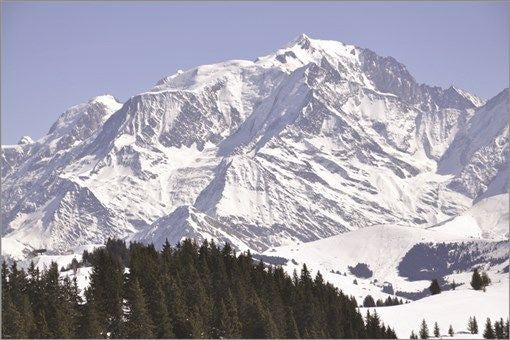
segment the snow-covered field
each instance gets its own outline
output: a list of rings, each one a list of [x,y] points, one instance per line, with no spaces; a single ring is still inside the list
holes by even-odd
[[[388,307],[368,308],[359,308],[364,315],[367,309],[376,310],[382,321],[394,327],[398,338],[408,338],[414,329],[414,334],[418,334],[422,320],[425,319],[428,325],[429,333],[432,334],[434,322],[438,323],[442,335],[447,337],[449,325],[452,325],[455,332],[467,332],[468,319],[474,315],[477,319],[479,334],[474,336],[470,334],[455,334],[459,338],[483,338],[484,323],[488,317],[493,322],[502,318],[506,321],[509,316],[509,285],[508,274],[497,276],[497,281],[488,287],[485,292],[472,290],[470,286],[460,287],[452,291],[447,291],[406,304]]]

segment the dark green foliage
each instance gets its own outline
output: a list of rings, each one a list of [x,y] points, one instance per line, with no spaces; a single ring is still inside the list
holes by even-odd
[[[85,292],[87,303],[81,307],[80,326],[78,330],[78,338],[98,338],[102,337],[101,333],[101,329],[98,316],[96,304],[93,296],[89,288]]]
[[[393,298],[390,296],[387,297],[386,300],[379,299],[374,304],[373,299],[369,294],[365,299],[363,305],[363,307],[376,307],[374,306],[380,307],[391,306],[403,304],[403,303],[402,299],[398,299],[397,297]]]
[[[470,317],[468,323],[468,329],[471,333],[472,334],[477,334],[478,332],[478,326],[477,322],[476,317]]]
[[[435,322],[434,327],[434,337],[438,338],[440,334],[439,326],[438,326],[437,322]]]
[[[375,307],[375,303],[373,297],[371,295],[367,295],[364,300],[363,303],[363,307]]]
[[[299,274],[289,277],[281,267],[268,267],[252,258],[249,252],[237,255],[229,245],[221,248],[210,242],[197,245],[193,240],[185,240],[173,248],[167,241],[160,252],[153,247],[134,243],[127,246],[124,241],[108,240],[105,247],[84,253],[82,263],[73,262],[66,273],[62,275],[55,263],[41,273],[33,264],[28,270],[28,274],[14,266],[2,265],[2,337],[34,338],[397,338],[393,329],[383,324],[376,313],[364,319],[357,310],[358,302],[325,281],[319,272],[314,279],[305,264]],[[85,265],[91,266],[90,285],[84,293],[85,299],[81,300],[76,281],[66,277]],[[399,300],[390,298],[382,304],[396,304]]]
[[[424,318],[421,324],[420,331],[419,330],[420,339],[425,339],[429,338],[429,332],[427,324]]]
[[[495,321],[494,324],[494,329],[495,337],[498,339],[503,339],[504,337],[504,323],[502,317],[499,321]]]
[[[127,322],[125,326],[125,335],[129,338],[153,338],[155,328],[149,314],[146,300],[139,283],[135,277],[129,284],[127,296],[127,304],[129,312],[127,314]]]
[[[441,289],[437,280],[435,279],[433,280],[432,281],[430,287],[429,285],[429,290],[432,295],[435,295],[441,293]]]
[[[478,271],[479,270],[475,268],[473,272],[471,281],[471,285],[474,290],[479,290],[483,288],[483,283],[482,278]]]
[[[481,277],[482,287],[484,288],[491,284],[491,281],[487,273],[484,271],[483,273],[482,271]]]
[[[494,339],[495,337],[494,329],[493,329],[491,321],[489,318],[487,318],[484,331],[483,336],[485,339]]]

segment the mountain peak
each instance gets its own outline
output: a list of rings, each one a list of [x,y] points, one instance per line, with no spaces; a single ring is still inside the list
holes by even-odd
[[[24,136],[19,140],[18,145],[25,145],[32,144],[34,143],[33,139],[29,136]]]
[[[309,47],[311,43],[311,40],[306,34],[302,33],[292,40],[285,46],[288,47],[292,47],[296,45],[298,45],[304,48],[307,47]]]
[[[99,103],[103,104],[108,107],[117,107],[117,106],[122,103],[113,96],[114,95],[108,94],[104,94],[102,95],[96,96],[90,99],[88,102],[92,104],[95,103]]]
[[[445,91],[452,93],[454,93],[472,103],[475,107],[479,107],[484,105],[485,104],[485,100],[472,94],[465,90],[456,87],[452,85]]]

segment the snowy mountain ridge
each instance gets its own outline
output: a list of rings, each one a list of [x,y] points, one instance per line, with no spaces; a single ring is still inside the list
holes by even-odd
[[[110,95],[97,97],[86,103],[72,107],[62,115],[43,138],[34,142],[27,139],[15,146],[2,146],[2,254],[19,256],[33,248],[46,248],[61,252],[80,245],[101,243],[108,237],[124,237],[160,245],[168,237],[173,243],[186,236],[229,241],[239,248],[260,251],[276,246],[311,241],[378,224],[395,224],[429,227],[458,216],[479,199],[508,192],[507,178],[508,132],[508,90],[486,102],[465,91],[452,87],[445,89],[417,83],[404,66],[391,57],[381,57],[369,50],[333,41],[316,40],[302,35],[274,53],[252,61],[234,60],[178,72],[159,81],[151,90],[134,96],[122,104]]]

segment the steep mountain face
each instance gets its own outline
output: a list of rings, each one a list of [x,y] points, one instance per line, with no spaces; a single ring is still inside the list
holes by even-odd
[[[228,240],[241,249],[263,250],[276,245],[310,241],[376,224],[394,223],[429,226],[458,215],[472,204],[472,198],[495,191],[491,187],[503,174],[508,140],[501,139],[508,133],[498,132],[481,142],[477,136],[501,122],[495,118],[487,120],[485,112],[501,112],[498,96],[486,104],[475,96],[453,87],[446,89],[417,84],[405,67],[392,58],[383,58],[368,50],[332,41],[313,40],[303,35],[272,54],[253,61],[237,60],[202,66],[164,78],[152,90],[134,96],[121,106],[111,97],[100,97],[71,109],[60,117],[47,135],[37,142],[26,141],[16,146],[2,146],[2,173],[4,182],[2,214],[4,239],[23,242],[33,247],[47,247],[59,250],[86,243],[96,243],[111,235],[160,244],[167,238],[174,243],[184,236]],[[476,165],[476,154],[490,157],[483,149],[492,143],[490,153],[500,160],[486,165],[484,176],[462,175]],[[456,163],[447,159],[456,153],[455,149],[465,148],[466,157]]]
[[[477,110],[475,114],[457,135],[439,163],[439,171],[443,173],[450,173],[456,176],[448,186],[478,201],[484,198],[508,192],[508,138],[509,131],[508,114],[510,105],[509,100],[509,89],[505,89],[485,105]]]

